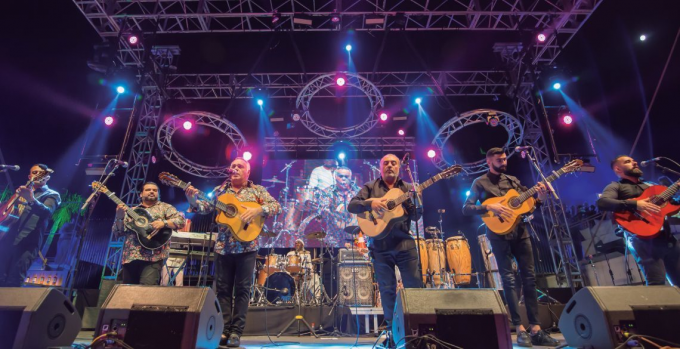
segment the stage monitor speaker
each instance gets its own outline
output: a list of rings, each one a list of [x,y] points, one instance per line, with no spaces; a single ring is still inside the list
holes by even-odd
[[[512,343],[507,312],[502,300],[495,289],[402,289],[398,291],[392,325],[393,337],[397,347],[415,348],[416,338],[425,335],[432,335],[444,341],[463,348],[493,348],[512,349]],[[476,329],[484,329],[484,336],[471,335],[470,328],[474,324]]]
[[[81,329],[81,321],[80,316],[70,301],[63,293],[51,288],[0,288],[0,348],[43,348],[65,346],[70,347]]]
[[[340,263],[338,266],[338,290],[339,304],[345,306],[373,306],[373,270],[371,265],[367,263]]]
[[[203,287],[173,287],[130,285],[115,285],[102,307],[99,315],[95,332],[95,336],[114,331],[118,333],[118,338],[133,348],[156,348],[173,349],[206,348],[213,349],[218,346],[223,327],[223,318],[220,306],[212,289]]]
[[[640,334],[652,336],[678,343],[680,342],[680,333],[677,326],[680,316],[680,289],[670,286],[605,286],[601,287],[586,287],[578,291],[566,305],[560,317],[559,327],[569,346],[591,348],[614,348],[626,341],[626,334]]]

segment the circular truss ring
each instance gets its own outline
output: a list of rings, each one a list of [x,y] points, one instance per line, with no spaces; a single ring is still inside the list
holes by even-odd
[[[373,129],[378,123],[377,111],[384,106],[384,99],[379,89],[371,82],[357,74],[346,72],[338,72],[338,74],[327,74],[319,76],[308,83],[300,92],[296,101],[296,107],[302,109],[301,122],[308,130],[319,136],[326,138],[353,138],[361,135]],[[348,127],[341,128],[328,126],[320,124],[313,118],[309,109],[311,101],[316,94],[327,94],[334,95],[333,87],[337,87],[335,77],[342,76],[346,82],[343,88],[353,87],[362,91],[369,99],[371,110],[368,116],[362,123]]]
[[[444,148],[447,141],[453,134],[470,125],[481,123],[487,123],[489,114],[494,112],[498,119],[498,123],[497,127],[502,127],[508,132],[508,139],[503,146],[508,152],[508,157],[512,156],[515,152],[515,147],[521,145],[524,135],[524,130],[520,120],[509,114],[501,111],[490,109],[477,109],[465,112],[449,120],[441,126],[432,143],[438,150],[432,161],[438,169],[443,170],[454,164],[452,164],[444,158]],[[485,172],[489,169],[485,158],[477,161],[462,164],[465,173],[469,175]]]
[[[176,151],[173,147],[172,142],[172,137],[176,131],[182,128],[185,121],[191,121],[195,127],[199,125],[211,128],[220,132],[228,137],[234,145],[239,154],[241,149],[247,145],[245,138],[239,129],[232,123],[223,119],[218,115],[207,112],[197,111],[192,111],[175,115],[161,124],[157,133],[157,142],[163,156],[174,165],[181,170],[187,173],[204,178],[224,178],[228,176],[226,171],[229,166],[214,167],[202,165],[192,161]]]

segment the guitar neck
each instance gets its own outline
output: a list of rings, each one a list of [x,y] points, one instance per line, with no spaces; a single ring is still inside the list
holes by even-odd
[[[679,180],[667,188],[663,193],[659,195],[664,201],[665,202],[670,200],[680,189],[680,180]]]
[[[524,202],[525,201],[530,197],[537,193],[539,188],[537,183],[536,184],[528,190],[521,194],[519,198],[520,202]],[[546,179],[548,183],[552,182],[557,179],[565,173],[564,168],[562,168],[557,171],[554,171],[550,176],[546,177]]]
[[[215,206],[215,207],[223,212],[227,210],[226,205],[219,201],[211,199],[213,198],[208,197],[206,193],[202,191],[198,190],[197,197],[198,195],[198,199],[208,202]],[[179,180],[177,184],[173,186],[183,189],[181,190],[186,190],[186,189],[190,184],[186,182]]]
[[[416,190],[419,195],[422,191],[443,178],[442,174],[440,173],[430,178],[419,185]],[[401,204],[410,198],[410,194],[409,193],[405,193],[401,195],[396,199],[395,200],[395,204],[397,205]]]
[[[129,206],[127,205],[121,200],[112,192],[108,190],[107,190],[103,193],[112,200],[115,204],[119,205],[123,205],[126,210],[126,212],[129,216],[135,220],[140,219],[139,215],[132,210],[131,210]]]

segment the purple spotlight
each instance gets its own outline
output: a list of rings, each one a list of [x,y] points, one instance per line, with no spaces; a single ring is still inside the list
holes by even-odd
[[[383,112],[380,115],[380,120],[384,122],[387,121],[388,117],[387,113]]]
[[[537,35],[537,38],[538,42],[542,42],[541,43],[545,42],[547,38],[545,34],[543,33],[541,33]]]
[[[136,35],[133,35],[129,36],[128,40],[130,44],[135,45],[138,43],[139,39]]]
[[[190,121],[185,121],[183,124],[183,128],[188,131],[189,130],[191,130],[193,126],[193,123]]]
[[[404,136],[405,135],[405,131],[403,129],[399,129],[398,131],[398,135],[400,136]]]
[[[562,117],[562,119],[563,123],[567,125],[571,125],[573,122],[573,117],[571,115],[567,114]]]
[[[428,150],[427,155],[430,159],[434,158],[436,154],[435,150],[432,149]]]
[[[104,120],[105,125],[107,126],[111,126],[114,122],[114,118],[111,116],[106,116]]]
[[[344,78],[342,77],[338,77],[336,80],[337,85],[342,87],[343,86],[344,86],[346,82]]]
[[[250,161],[252,158],[252,153],[249,151],[245,151],[243,154],[243,159],[247,161]]]

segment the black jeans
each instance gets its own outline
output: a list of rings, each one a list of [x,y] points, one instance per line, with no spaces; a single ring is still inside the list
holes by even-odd
[[[395,265],[399,267],[400,273],[402,277],[404,288],[422,288],[422,274],[414,239],[404,239],[393,249],[383,251],[373,250],[374,267],[379,287],[384,317],[388,329],[389,331],[392,321],[396,298],[396,286]]]
[[[515,275],[512,266],[512,259],[515,258],[519,271],[524,296],[524,300],[530,325],[541,325],[538,316],[538,295],[536,289],[536,281],[532,246],[530,238],[513,237],[512,239],[508,239],[492,236],[488,238],[497,261],[500,276],[502,280],[505,299],[508,305],[512,322],[515,327],[521,324],[521,319],[518,308],[519,300]]]
[[[4,247],[0,248],[0,287],[21,287],[26,277],[27,272],[33,261],[37,256],[37,247],[34,246],[30,247],[19,245],[12,245],[6,240],[7,244]]]
[[[632,234],[626,234],[629,242],[632,247],[631,251],[646,278],[647,285],[664,285],[666,281],[666,275],[674,286],[680,286],[680,243],[673,237],[663,232],[660,235],[652,239],[641,239]]]
[[[253,251],[239,254],[225,254],[227,255],[216,254],[216,281],[217,297],[223,313],[224,325],[223,334],[235,333],[240,336],[245,328],[246,318],[250,297],[250,289],[252,284],[257,252]]]
[[[133,261],[122,265],[123,277],[123,283],[126,284],[155,285],[159,285],[163,260],[153,262],[138,260]]]

